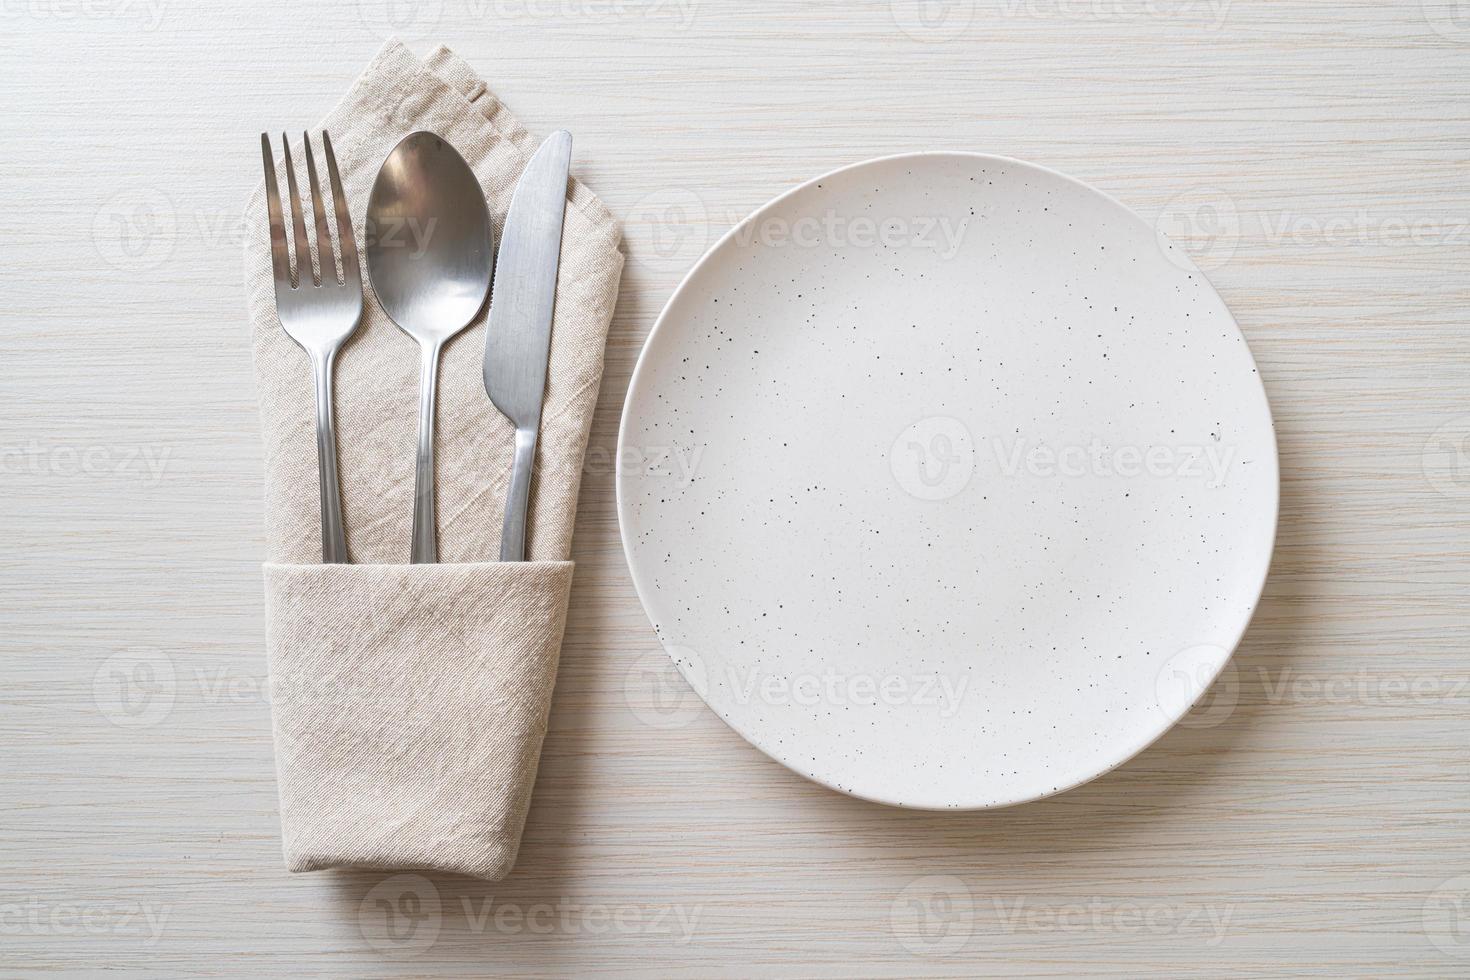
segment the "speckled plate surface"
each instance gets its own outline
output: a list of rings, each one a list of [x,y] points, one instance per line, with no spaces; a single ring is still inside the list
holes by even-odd
[[[793,770],[839,790],[882,803],[927,808],[985,808],[1028,801],[1083,783],[1124,762],[1176,723],[1223,668],[1251,617],[1271,558],[1278,504],[1277,458],[1270,412],[1252,357],[1228,309],[1192,262],[1122,204],[1067,177],[1019,160],[938,152],[873,160],[823,176],[778,198],[731,231],[690,272],[655,325],[638,362],[622,415],[616,484],[623,543],[639,595],[664,645],[694,689],[737,733]]]

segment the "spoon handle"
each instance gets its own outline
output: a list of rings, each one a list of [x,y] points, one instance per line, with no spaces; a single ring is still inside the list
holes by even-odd
[[[416,564],[437,563],[434,448],[434,433],[437,374],[440,351],[438,344],[423,344],[421,349],[420,407],[411,547],[411,563]]]

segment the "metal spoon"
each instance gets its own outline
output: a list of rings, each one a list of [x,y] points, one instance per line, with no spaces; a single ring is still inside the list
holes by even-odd
[[[371,193],[367,212],[366,260],[373,291],[394,323],[419,343],[421,354],[420,410],[411,554],[412,563],[437,563],[435,519],[433,438],[438,362],[442,345],[469,325],[484,304],[492,277],[494,232],[479,181],[456,150],[436,134],[420,131],[403,138],[382,164]]]

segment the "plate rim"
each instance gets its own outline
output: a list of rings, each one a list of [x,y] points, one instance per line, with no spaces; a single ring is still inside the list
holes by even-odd
[[[615,507],[623,556],[636,596],[662,650],[704,705],[728,728],[761,753],[784,768],[820,786],[849,797],[896,808],[933,812],[968,812],[1004,809],[1052,797],[1095,781],[1132,761],[1171,731],[1199,704],[1231,663],[1257,612],[1274,562],[1280,523],[1280,454],[1273,408],[1253,351],[1233,312],[1208,276],[1185,250],[1176,246],[1175,262],[1182,260],[1223,309],[1241,340],[1253,369],[1254,382],[1267,411],[1271,470],[1270,543],[1246,612],[1217,666],[1196,695],[1167,724],[1129,749],[1113,763],[1086,776],[1028,796],[997,802],[933,805],[855,791],[794,767],[773,753],[725,717],[688,678],[654,623],[648,600],[648,591],[635,566],[626,515],[625,472],[622,450],[629,431],[632,397],[649,370],[649,352],[668,322],[671,310],[703,269],[727,242],[764,214],[808,188],[849,171],[898,161],[937,157],[960,158],[1028,169],[1053,177],[1112,204],[1166,242],[1168,236],[1120,199],[1082,180],[1042,164],[998,154],[960,150],[924,150],[878,156],[837,167],[795,185],[756,208],[728,229],[693,263],[670,294],[641,345],[620,408],[614,467]]]

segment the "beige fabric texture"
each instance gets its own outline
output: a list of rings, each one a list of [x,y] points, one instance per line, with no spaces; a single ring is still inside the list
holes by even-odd
[[[499,880],[512,869],[529,803],[556,669],[572,572],[571,562],[410,566],[266,566],[271,692],[284,845],[289,869],[307,871],[343,866],[430,869]]]
[[[352,565],[321,566],[314,399],[308,359],[282,330],[276,317],[262,183],[247,204],[246,284],[265,448],[268,555],[265,569],[267,636],[284,848],[291,871],[352,867],[440,870],[498,880],[513,867],[532,788],[554,682],[572,575],[569,557],[581,471],[622,264],[617,225],[600,201],[576,179],[570,181],[545,401],[528,524],[527,563],[496,563],[514,433],[483,390],[484,314],[442,352],[436,418],[436,484],[440,565],[409,565],[418,397],[418,347],[380,308],[364,275],[366,305],[361,325],[337,358],[334,389],[344,525]],[[539,141],[516,122],[469,67],[445,47],[421,61],[398,42],[389,42],[314,132],[330,131],[360,245],[364,212],[377,168],[399,139],[418,129],[433,131],[456,147],[480,178],[499,237],[515,183]],[[304,168],[299,142],[292,156]]]

